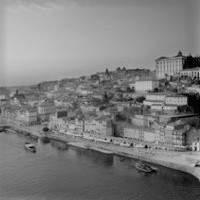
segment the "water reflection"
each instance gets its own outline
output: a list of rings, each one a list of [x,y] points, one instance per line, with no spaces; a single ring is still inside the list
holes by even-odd
[[[87,150],[79,148],[76,148],[72,147],[76,152],[76,156],[79,158],[85,158],[89,159],[94,163],[99,164],[97,165],[112,166],[113,164],[113,155],[104,154],[96,151],[91,150]]]
[[[54,140],[50,140],[50,143],[52,147],[57,149],[59,151],[63,151],[68,150],[68,145],[66,143]]]
[[[162,179],[165,181],[173,183],[175,185],[179,184],[184,185],[190,186],[190,185],[195,182],[194,181],[198,182],[198,180],[196,179],[191,179],[191,176],[190,175],[183,172],[178,171],[174,170],[164,167],[159,167],[159,171],[158,172]]]
[[[15,132],[17,133],[15,134],[23,140],[25,139],[25,141],[32,143],[38,143],[38,137],[28,134],[30,133],[24,134],[25,133]],[[7,133],[12,135],[14,133]]]
[[[46,137],[42,138],[40,140],[42,144],[48,144],[52,141],[48,138]]]
[[[26,139],[26,142],[34,143],[34,144],[38,143],[38,138],[30,135],[27,135],[23,136],[25,135],[21,135],[19,136]]]

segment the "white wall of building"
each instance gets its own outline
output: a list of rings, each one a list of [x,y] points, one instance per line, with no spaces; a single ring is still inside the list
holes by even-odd
[[[180,51],[179,51],[177,55],[173,57],[163,57],[156,59],[156,74],[158,79],[166,78],[166,74],[168,76],[172,76],[180,74],[180,73],[183,69],[183,66],[185,58]]]
[[[154,89],[159,87],[159,81],[157,80],[145,80],[143,81],[136,81],[135,84],[135,89],[136,93],[138,90],[138,92],[147,91],[153,91]]]

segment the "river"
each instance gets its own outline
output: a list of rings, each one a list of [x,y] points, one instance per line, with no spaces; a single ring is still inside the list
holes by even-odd
[[[200,184],[197,179],[187,174],[166,168],[158,166],[158,172],[155,174],[144,174],[135,169],[134,165],[137,161],[131,159],[108,155],[89,150],[85,150],[73,147],[61,142],[55,141],[43,141],[34,139],[30,137],[19,134],[4,133],[0,133],[0,200],[113,200],[170,200],[196,200],[200,199]],[[32,153],[24,149],[24,142],[31,142],[35,144],[37,149],[37,153]]]

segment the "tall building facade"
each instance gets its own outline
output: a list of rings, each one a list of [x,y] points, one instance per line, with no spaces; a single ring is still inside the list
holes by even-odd
[[[177,55],[173,57],[161,57],[157,59],[156,60],[156,74],[158,79],[162,79],[167,77],[165,76],[172,76],[179,75],[180,73],[183,69],[184,62],[186,58],[187,57],[183,56],[181,51],[179,51]]]

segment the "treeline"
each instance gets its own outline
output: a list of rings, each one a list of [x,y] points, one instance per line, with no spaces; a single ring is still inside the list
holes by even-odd
[[[185,60],[183,65],[183,69],[187,69],[192,68],[200,67],[200,57],[198,56],[192,57],[194,56],[191,55],[187,56]]]
[[[200,115],[200,95],[198,94],[187,94],[188,98],[188,106],[192,107],[192,108],[195,113],[199,113]]]

